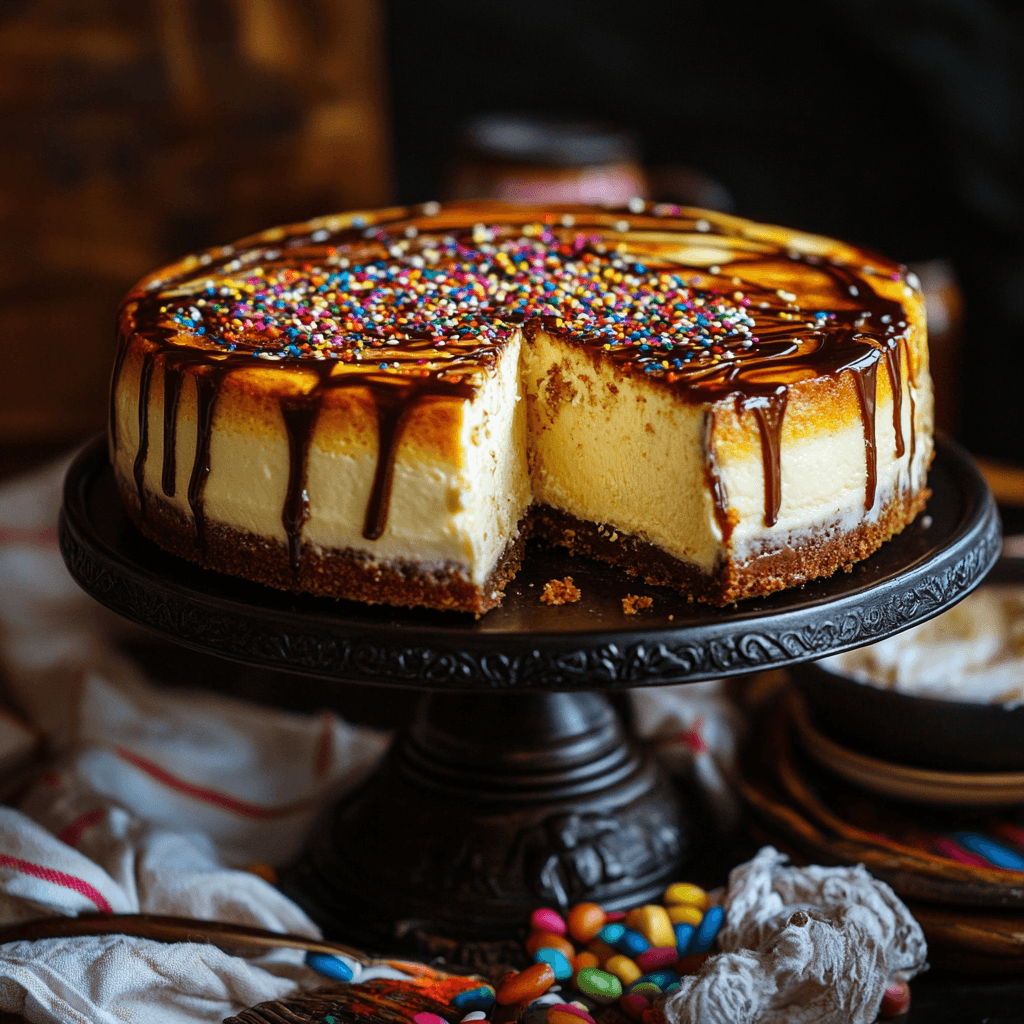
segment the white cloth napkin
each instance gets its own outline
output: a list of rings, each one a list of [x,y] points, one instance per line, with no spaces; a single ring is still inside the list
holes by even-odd
[[[137,630],[90,599],[70,578],[56,547],[56,523],[66,459],[0,487],[0,674],[17,709],[45,734],[58,759],[17,808],[0,807],[0,925],[48,916],[103,911],[166,914],[224,921],[315,936],[319,931],[300,909],[245,867],[257,862],[278,865],[298,851],[318,810],[363,779],[376,765],[388,739],[382,733],[353,727],[331,714],[302,717],[188,689],[156,689],[117,647],[116,638]],[[199,944],[171,945],[124,937],[21,942],[0,947],[0,1009],[24,1013],[30,1021],[214,1023],[242,1008],[322,980],[302,966],[302,955],[288,950],[248,961]],[[661,689],[638,698],[637,721],[676,769],[689,769],[719,806],[730,806],[722,766],[730,763],[734,742],[732,714],[714,687]]]

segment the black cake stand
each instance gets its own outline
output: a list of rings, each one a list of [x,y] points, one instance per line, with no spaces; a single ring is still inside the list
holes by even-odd
[[[676,794],[644,751],[628,736],[605,693],[635,687],[722,678],[822,657],[884,638],[947,609],[977,585],[1000,554],[1000,523],[993,498],[969,457],[953,443],[940,440],[928,483],[933,491],[926,513],[866,561],[827,580],[719,610],[692,603],[666,589],[647,587],[612,567],[532,544],[502,606],[483,617],[372,606],[281,592],[199,568],[162,551],[138,533],[122,509],[102,439],[81,452],[67,476],[60,527],[61,551],[74,578],[95,598],[125,617],[183,645],[257,667],[286,670],[300,678],[372,684],[386,701],[391,686],[426,690],[412,725],[397,738],[381,770],[362,789],[333,809],[288,877],[288,889],[329,932],[384,942],[415,929],[471,940],[512,935],[538,903],[561,906],[587,898],[614,909],[651,899],[676,875],[686,846],[684,819]],[[583,593],[579,603],[551,608],[538,601],[545,581],[570,575]],[[629,593],[653,597],[653,608],[627,618],[620,602]]]

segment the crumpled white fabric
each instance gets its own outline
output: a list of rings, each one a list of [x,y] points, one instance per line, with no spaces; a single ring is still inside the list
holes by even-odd
[[[189,916],[317,936],[313,922],[277,890],[243,868],[255,862],[281,864],[298,851],[318,811],[363,779],[376,765],[388,739],[383,734],[353,727],[330,714],[317,717],[290,714],[196,691],[153,688],[115,640],[139,630],[97,604],[78,587],[65,570],[55,539],[62,481],[70,457],[0,487],[0,674],[17,709],[45,735],[60,759],[17,808],[0,807],[0,924],[104,910]],[[0,1010],[22,1013],[31,1021],[146,1022],[173,1024],[211,1023],[255,1003],[319,982],[293,950],[246,960],[197,944],[167,945],[122,936],[9,944],[0,948]],[[637,724],[642,735],[653,735],[671,768],[690,771],[719,807],[730,799],[722,771],[733,755],[732,714],[714,686],[669,688],[637,695]]]
[[[709,959],[698,974],[683,978],[681,988],[666,998],[663,1009],[669,1024],[868,1024],[875,1020],[886,988],[895,981],[906,981],[926,968],[927,945],[919,925],[888,885],[873,878],[863,867],[786,867],[787,858],[772,847],[765,847],[749,862],[732,870],[723,905],[727,916],[717,941],[723,952]]]

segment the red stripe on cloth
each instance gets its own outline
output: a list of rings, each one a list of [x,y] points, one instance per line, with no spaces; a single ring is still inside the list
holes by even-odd
[[[106,813],[105,808],[96,808],[81,815],[68,824],[58,834],[58,838],[63,842],[73,847],[77,847],[85,831],[102,821]]]
[[[114,748],[116,754],[121,758],[162,784],[192,798],[245,817],[261,820],[270,820],[294,814],[308,805],[308,801],[276,807],[268,807],[240,800],[213,789],[184,781],[171,774],[160,766],[124,748]]]
[[[333,733],[333,716],[327,713],[322,716],[321,732],[318,740],[314,763],[317,776],[323,776],[326,772],[330,762]]]
[[[74,890],[90,899],[101,913],[113,914],[113,909],[102,893],[84,880],[72,875],[4,854],[0,854],[0,868],[7,867],[39,879]]]

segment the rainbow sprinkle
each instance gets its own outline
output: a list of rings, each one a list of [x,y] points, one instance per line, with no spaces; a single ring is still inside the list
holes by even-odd
[[[478,345],[499,344],[524,322],[539,320],[549,329],[608,350],[628,350],[632,361],[646,373],[666,376],[696,360],[714,364],[731,359],[758,343],[750,298],[739,289],[728,293],[672,269],[650,268],[608,248],[600,235],[564,232],[557,236],[549,225],[535,224],[513,230],[478,224],[469,232],[422,236],[413,227],[392,234],[385,228],[368,228],[363,237],[386,256],[359,262],[356,244],[336,246],[317,262],[265,261],[241,271],[247,261],[240,257],[191,287],[185,300],[180,294],[161,309],[173,327],[230,352],[241,348],[267,360],[339,359],[345,362],[370,361],[382,370],[396,370],[411,362],[424,366],[441,357],[448,343],[471,340]]]

